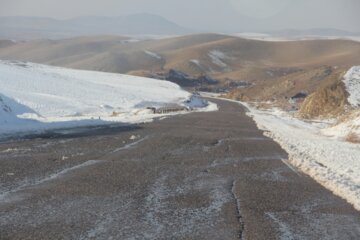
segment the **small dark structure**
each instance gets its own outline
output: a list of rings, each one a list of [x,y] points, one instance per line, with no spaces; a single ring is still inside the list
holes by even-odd
[[[178,106],[179,107],[173,106],[175,107],[164,107],[156,109],[155,112],[157,114],[165,114],[173,112],[187,111],[188,109],[186,107]]]
[[[171,106],[166,106],[158,108],[152,107],[147,107],[147,109],[152,110],[153,113],[156,114],[165,114],[173,112],[187,111],[190,110],[185,107],[177,105],[173,105]]]

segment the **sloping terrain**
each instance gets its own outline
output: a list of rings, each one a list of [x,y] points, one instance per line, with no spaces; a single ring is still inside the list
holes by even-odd
[[[340,81],[342,74],[354,65],[360,65],[360,43],[347,40],[318,40],[279,42],[260,41],[216,34],[198,34],[164,39],[136,39],[127,37],[107,36],[80,37],[61,40],[42,40],[22,42],[4,42],[0,47],[0,59],[6,59],[28,61],[71,68],[118,73],[161,79],[172,81],[184,87],[188,87],[201,91],[229,92],[227,96],[233,99],[248,101],[272,102],[272,104],[287,109],[300,109],[302,100],[293,98],[300,95],[308,96],[320,89],[325,89],[321,95],[326,96],[330,91],[325,90]],[[316,115],[325,115],[326,110],[313,109],[307,104],[303,116],[312,117]],[[189,76],[185,79],[176,79],[169,77],[174,69],[177,76]],[[340,109],[334,109],[333,113],[339,113],[344,103],[338,103]],[[306,102],[316,102],[320,100],[316,97],[311,100],[307,98]],[[326,103],[330,109],[334,108],[331,101]],[[336,94],[341,94],[341,83]],[[210,81],[202,81],[204,77]]]
[[[337,115],[339,119],[336,125],[331,127],[324,130],[323,133],[327,135],[345,140],[349,142],[356,143],[360,143],[360,79],[360,66],[355,66],[348,71],[342,79],[342,81],[338,84],[342,86],[342,92],[346,92],[342,94],[341,101],[343,102],[342,115]]]
[[[318,87],[312,94],[305,99],[301,106],[299,113],[300,117],[309,119],[316,118],[331,118],[336,117],[344,113],[348,104],[347,98],[348,94],[345,88],[344,84],[341,80],[344,74],[345,73],[339,73],[332,78],[327,81],[323,85]]]
[[[45,40],[11,43],[0,45],[0,58],[34,62],[80,69],[130,74],[135,75],[157,77],[157,73],[165,73],[173,69],[191,76],[197,76],[207,75],[225,84],[242,83],[246,82],[252,85],[252,88],[240,89],[233,92],[231,97],[240,98],[244,96],[249,99],[257,98],[261,100],[269,100],[269,96],[289,97],[301,91],[306,91],[310,93],[322,82],[332,77],[354,65],[360,64],[360,43],[347,40],[322,40],[279,42],[258,41],[223,35],[213,34],[199,34],[163,39],[136,39],[125,37],[104,36],[88,37],[81,37],[63,40]]]
[[[253,76],[251,69],[259,70],[263,74],[262,78],[274,77],[285,74],[293,68],[302,68],[327,65],[336,66],[354,66],[360,55],[360,43],[344,40],[324,40],[281,42],[268,42],[243,39],[229,36],[213,34],[200,34],[167,39],[149,40],[138,41],[121,37],[102,36],[94,37],[84,37],[62,40],[42,40],[26,42],[21,42],[0,48],[0,58],[5,59],[24,60],[70,67],[86,69],[101,69],[108,71],[123,73],[142,70],[152,71],[162,69],[176,68],[189,74],[202,73],[217,75],[221,77],[232,76],[241,79],[254,80],[258,79],[260,74]],[[143,66],[145,61],[150,66]],[[148,52],[156,54],[152,56]]]

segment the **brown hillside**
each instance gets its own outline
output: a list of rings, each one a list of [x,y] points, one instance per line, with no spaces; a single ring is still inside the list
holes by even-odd
[[[355,65],[360,65],[360,42],[345,40],[321,40],[274,42],[251,40],[216,34],[198,34],[165,39],[134,41],[128,37],[106,36],[81,37],[62,40],[42,40],[26,42],[0,44],[0,59],[22,60],[81,69],[134,74],[134,75],[149,76],[153,73],[164,72],[174,69],[188,74],[192,76],[207,75],[224,83],[235,82],[252,84],[247,88],[238,88],[230,93],[229,97],[245,100],[255,100],[262,101],[275,100],[287,103],[289,98],[300,92],[312,93],[320,86],[325,86],[340,73]]]
[[[259,80],[272,78],[265,73],[272,68],[304,68],[327,65],[331,66],[348,67],[356,63],[360,64],[360,43],[344,40],[326,40],[287,42],[268,42],[249,40],[217,34],[199,34],[159,40],[148,40],[137,42],[127,41],[130,39],[123,37],[102,36],[94,37],[83,37],[55,41],[49,40],[22,42],[0,48],[0,59],[6,59],[23,60],[76,68],[100,70],[124,73],[131,71],[145,70],[150,71],[174,68],[190,74],[204,73],[222,78],[230,77],[236,79]],[[228,66],[222,67],[214,63],[209,55],[210,51],[219,51],[226,55],[225,59],[220,60]],[[163,57],[162,61],[148,55],[143,51],[151,51]],[[195,59],[199,61],[200,67],[190,61]]]
[[[299,114],[300,117],[311,119],[314,118],[326,118],[339,116],[340,114],[344,113],[347,104],[347,100],[348,94],[345,89],[344,83],[341,81],[343,74],[339,73],[340,74],[335,75],[327,85],[319,87],[315,92],[306,98],[300,109]]]

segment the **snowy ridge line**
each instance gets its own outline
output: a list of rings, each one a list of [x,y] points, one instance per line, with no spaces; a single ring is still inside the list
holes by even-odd
[[[26,189],[32,187],[51,181],[58,178],[62,177],[68,173],[78,169],[97,164],[104,161],[100,160],[90,160],[81,164],[68,168],[64,169],[57,173],[55,173],[49,176],[31,183],[26,183],[17,187],[14,189],[0,193],[0,202],[6,200],[6,199],[10,194],[18,192]]]

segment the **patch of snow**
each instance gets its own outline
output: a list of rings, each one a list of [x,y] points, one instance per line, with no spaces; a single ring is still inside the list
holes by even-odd
[[[153,52],[145,50],[144,53],[145,53],[150,56],[157,59],[161,60],[163,58],[161,56]]]
[[[224,53],[220,51],[216,50],[213,50],[209,52],[208,55],[211,59],[214,64],[222,68],[226,68],[229,66],[223,61],[230,58]]]
[[[287,113],[277,109],[267,110],[259,110],[252,107],[247,104],[243,103],[251,111],[247,114],[253,117],[259,128],[266,131],[265,135],[269,136],[279,143],[289,154],[289,162],[293,165],[312,177],[321,184],[339,196],[345,199],[360,211],[360,145],[353,144],[329,137],[322,134],[322,130],[329,124],[321,124],[302,121],[291,116]]]
[[[346,89],[349,94],[348,101],[353,107],[360,107],[360,66],[356,66],[354,67],[353,67],[345,74],[343,82],[345,83]]]
[[[191,110],[195,110],[205,112],[214,111],[218,111],[218,107],[217,104],[210,102],[204,99],[194,95],[190,97],[190,98],[185,104],[186,107]]]
[[[200,61],[196,59],[193,59],[189,61],[197,65],[200,65]]]
[[[195,59],[191,59],[190,62],[194,64],[200,68],[202,68],[202,67],[199,60]]]
[[[347,137],[351,134],[355,134],[355,135],[360,137],[360,111],[356,111],[349,116],[349,119],[334,126],[328,128],[322,129],[323,130],[321,132],[325,135],[341,140],[346,140],[346,136]]]
[[[133,140],[134,140],[138,138],[137,136],[133,135],[128,139]]]

